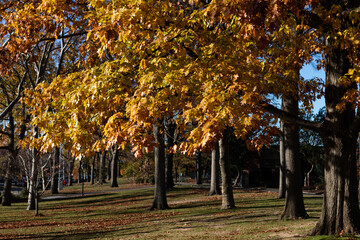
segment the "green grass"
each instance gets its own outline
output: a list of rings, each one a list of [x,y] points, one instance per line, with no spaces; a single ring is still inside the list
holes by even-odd
[[[153,189],[129,190],[107,193],[103,195],[96,194],[89,196],[40,202],[40,216],[35,216],[33,211],[26,211],[26,203],[17,203],[10,207],[0,207],[0,239],[338,239],[334,237],[316,237],[310,238],[306,236],[314,226],[320,214],[322,198],[318,197],[305,197],[305,203],[310,219],[300,220],[279,221],[279,216],[283,208],[284,200],[279,200],[276,193],[256,191],[244,191],[236,190],[234,194],[237,208],[232,210],[220,210],[221,196],[207,196],[208,190],[188,187],[178,187],[173,190],[169,191],[167,200],[172,209],[161,211],[149,211],[153,197]],[[110,190],[109,184],[92,186],[87,184],[85,188],[85,192],[104,190]],[[68,193],[81,192],[81,185],[64,188],[61,194]],[[126,184],[119,187],[131,188],[135,185]]]

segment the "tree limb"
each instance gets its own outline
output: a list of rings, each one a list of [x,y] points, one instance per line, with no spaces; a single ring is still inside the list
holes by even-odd
[[[16,98],[0,113],[0,120],[3,120],[6,115],[10,112],[11,112],[16,103],[20,100],[21,97],[22,87],[25,81],[28,71],[26,70],[18,86],[18,90]]]
[[[297,116],[293,115],[274,106],[270,104],[266,103],[261,107],[261,108],[270,113],[282,119],[283,120],[291,122],[296,124],[304,128],[312,130],[316,132],[320,132],[322,128],[323,123],[312,122],[307,120],[305,120]]]

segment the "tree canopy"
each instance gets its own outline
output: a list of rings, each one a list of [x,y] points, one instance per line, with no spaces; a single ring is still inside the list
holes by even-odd
[[[42,137],[25,139],[26,144],[47,151],[62,144],[79,157],[101,152],[115,144],[119,146],[131,145],[135,153],[139,155],[160,144],[151,133],[153,125],[168,119],[173,119],[184,140],[175,144],[174,149],[192,154],[201,149],[211,149],[229,127],[233,128],[236,136],[244,139],[251,133],[256,133],[248,145],[258,148],[271,142],[273,136],[279,132],[277,124],[279,118],[319,132],[324,141],[325,152],[325,180],[327,184],[323,214],[314,234],[325,233],[358,232],[360,220],[359,208],[354,205],[358,200],[355,192],[354,174],[351,170],[354,163],[353,152],[360,125],[358,84],[360,80],[359,61],[360,27],[360,4],[356,1],[288,0],[252,0],[220,1],[188,0],[184,1],[168,0],[132,0],[104,0],[74,1],[32,0],[28,1],[1,1],[1,73],[12,79],[17,77],[19,93],[14,104],[18,101],[25,77],[27,90],[24,97],[33,125],[39,129]],[[305,111],[310,111],[315,100],[324,96],[326,100],[326,116],[324,122],[313,122],[281,110],[276,105],[276,100],[282,97],[292,97],[302,102]],[[304,79],[298,74],[303,65],[317,61],[317,68],[326,70],[326,79]],[[336,209],[336,217],[329,216],[330,207]],[[64,50],[68,52],[65,59],[61,57]],[[344,161],[348,164],[344,167],[339,164]],[[345,204],[339,200],[349,199]],[[7,113],[5,107],[1,116]]]

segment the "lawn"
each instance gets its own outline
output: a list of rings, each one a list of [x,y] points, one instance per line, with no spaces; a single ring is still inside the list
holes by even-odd
[[[103,186],[85,184],[85,193],[94,192],[94,194],[82,197],[70,198],[40,202],[40,216],[35,216],[34,211],[26,211],[26,203],[16,203],[9,207],[0,207],[0,239],[335,239],[324,237],[310,238],[306,236],[314,226],[320,214],[322,198],[317,196],[305,196],[305,203],[310,219],[281,221],[279,217],[285,201],[277,199],[277,193],[260,191],[253,191],[235,190],[235,199],[237,208],[232,210],[220,210],[221,196],[207,196],[208,190],[189,186],[178,187],[168,192],[168,202],[171,209],[162,211],[150,211],[153,195],[153,189],[130,189],[139,185],[125,184],[120,185],[116,192],[108,192],[99,195],[100,190],[111,190],[107,183]],[[81,185],[64,188],[60,194],[81,193]]]

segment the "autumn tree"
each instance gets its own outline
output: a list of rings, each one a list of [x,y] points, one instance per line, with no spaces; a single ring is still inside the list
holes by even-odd
[[[63,101],[57,100],[59,112],[66,112],[73,121],[66,135],[83,136],[78,129],[85,129],[90,116],[98,114],[103,121],[106,142],[111,145],[129,142],[137,154],[155,149],[159,181],[156,185],[154,204],[157,208],[167,208],[163,190],[164,168],[164,118],[180,113],[176,119],[178,129],[186,133],[186,140],[174,148],[192,154],[199,150],[210,150],[216,141],[221,139],[226,144],[226,128],[233,128],[236,137],[243,138],[251,131],[260,130],[248,145],[257,148],[270,143],[273,136],[278,134],[277,124],[278,118],[320,133],[324,141],[325,157],[325,177],[326,187],[322,215],[313,234],[358,233],[359,215],[354,154],[360,119],[356,114],[358,96],[357,85],[359,81],[357,67],[358,33],[359,15],[356,1],[198,1],[138,1],[130,2],[89,0],[92,12],[86,16],[92,28],[89,36],[96,43],[98,56],[109,60],[58,80],[43,91],[53,97],[58,95],[67,100]],[[315,99],[322,96],[325,91],[326,117],[324,123],[311,122],[274,106],[274,99],[286,96],[292,96],[310,110]],[[326,72],[325,84],[321,79],[301,79],[297,75],[303,65],[312,61],[315,53],[323,56],[318,63],[319,68],[324,67]],[[96,150],[91,139],[89,148],[84,148],[87,138],[70,142],[75,151]],[[94,100],[88,96],[95,96],[90,90],[101,93]],[[79,86],[76,90],[70,83],[75,80]],[[222,159],[226,160],[226,151],[222,150]],[[104,105],[118,108],[108,110]],[[55,89],[62,86],[63,93]],[[87,101],[91,102],[89,114]],[[192,130],[185,132],[191,124]],[[70,101],[69,93],[75,99]],[[102,107],[94,107],[97,103]]]
[[[358,60],[356,56],[358,49],[357,27],[359,23],[357,1],[310,1],[284,2],[280,1],[275,4],[263,1],[256,5],[246,5],[241,0],[225,8],[230,12],[235,13],[239,19],[239,25],[249,24],[250,29],[247,33],[260,49],[264,49],[268,55],[270,50],[274,51],[274,43],[279,41],[279,32],[290,34],[296,29],[297,33],[296,44],[289,42],[280,50],[287,54],[275,59],[262,55],[266,67],[261,86],[270,86],[274,84],[282,87],[270,90],[275,94],[283,94],[287,91],[294,91],[299,88],[299,98],[309,108],[317,93],[321,94],[324,86],[325,94],[326,115],[324,123],[310,122],[271,106],[268,101],[264,101],[264,95],[258,103],[262,109],[301,126],[319,132],[324,141],[325,159],[325,189],[322,215],[312,234],[337,234],[341,232],[350,234],[359,232],[359,214],[355,163],[355,151],[356,141],[359,130],[359,121],[356,113],[357,107],[356,103],[358,94],[357,89],[358,80],[357,71]],[[308,81],[302,80],[295,85],[293,81],[285,82],[280,77],[291,74],[286,65],[296,63],[302,65],[312,60],[311,56],[316,53],[322,54],[323,58],[319,63],[319,67],[324,67],[326,74],[325,84],[315,79]],[[224,4],[215,4],[219,8],[224,10]],[[264,27],[258,29],[259,24]],[[288,50],[294,53],[289,55]],[[264,93],[262,88],[259,94]],[[233,18],[229,16],[229,21]]]

